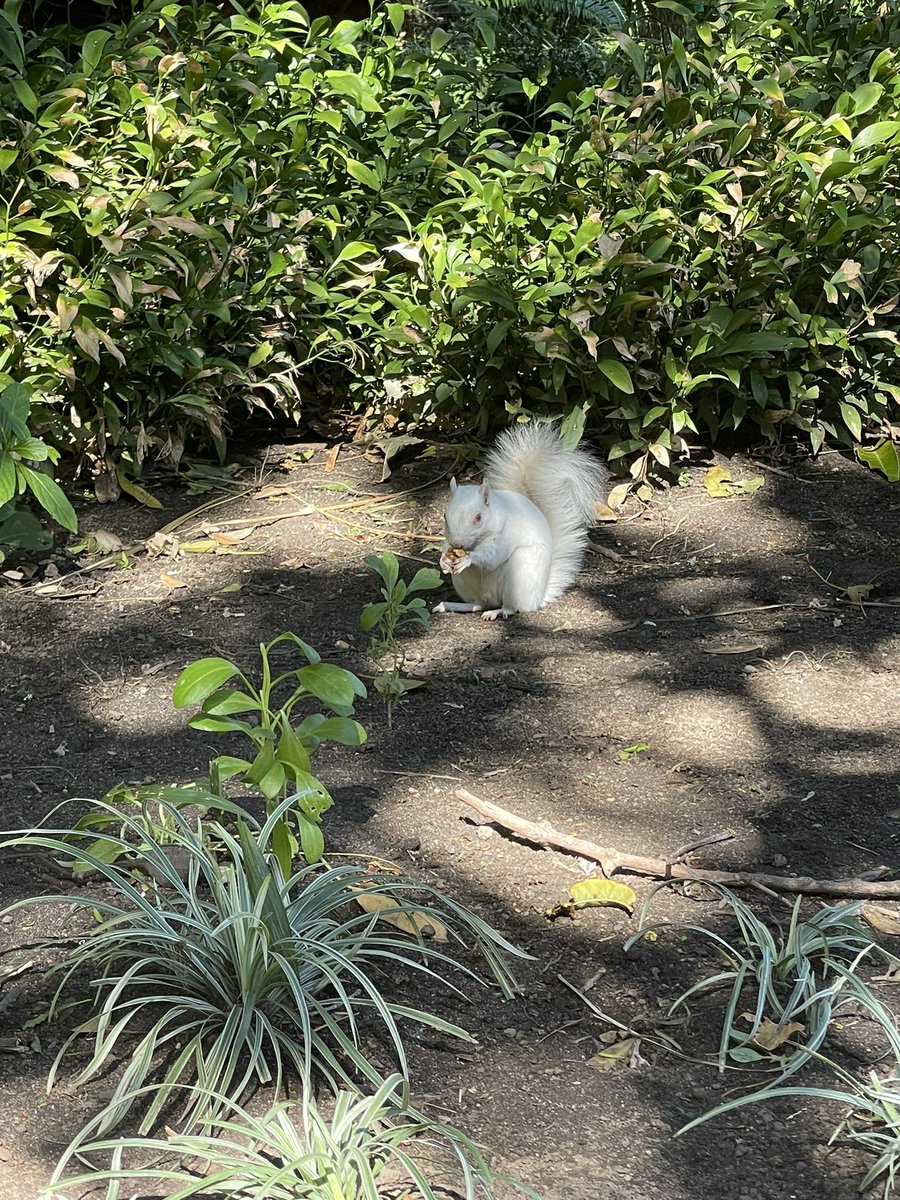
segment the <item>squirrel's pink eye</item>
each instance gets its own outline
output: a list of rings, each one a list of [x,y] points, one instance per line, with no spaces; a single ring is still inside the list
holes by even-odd
[[[474,522],[476,525],[482,523],[482,514],[479,512],[477,512],[474,517]]]

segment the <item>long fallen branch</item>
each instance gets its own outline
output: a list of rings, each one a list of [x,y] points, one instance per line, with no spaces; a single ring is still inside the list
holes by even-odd
[[[784,893],[819,895],[848,898],[887,899],[900,899],[900,881],[871,878],[851,878],[832,880],[820,880],[805,876],[783,876],[741,871],[729,871],[694,867],[676,860],[632,854],[559,832],[545,823],[537,824],[508,811],[495,804],[481,799],[464,789],[456,789],[455,796],[483,816],[528,841],[541,846],[561,849],[598,863],[608,878],[622,871],[656,878],[688,880],[718,884],[734,888],[746,887]]]

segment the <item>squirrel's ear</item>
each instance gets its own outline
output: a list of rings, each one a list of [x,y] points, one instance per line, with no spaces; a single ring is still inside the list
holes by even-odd
[[[481,485],[480,494],[482,501],[487,506],[490,502],[491,491],[489,483],[486,481]]]
[[[455,477],[451,477],[450,482],[450,489],[451,495],[455,493],[457,489],[458,485]]]

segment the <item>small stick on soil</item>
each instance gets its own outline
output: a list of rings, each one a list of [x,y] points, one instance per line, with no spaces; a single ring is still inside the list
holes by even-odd
[[[697,868],[669,859],[631,854],[612,847],[602,846],[588,840],[560,833],[545,823],[537,824],[508,811],[463,789],[457,789],[454,794],[460,800],[487,818],[534,844],[561,849],[598,863],[608,878],[622,871],[655,878],[688,880],[717,884],[734,888],[768,889],[780,893],[819,895],[848,898],[877,898],[900,899],[900,880],[887,880],[874,878],[849,878],[833,880],[820,880],[805,876],[781,876],[758,873]]]
[[[707,845],[734,839],[735,834],[731,831],[727,830],[701,838],[686,844],[678,848],[671,856],[671,861],[677,861],[685,857],[693,851]]]

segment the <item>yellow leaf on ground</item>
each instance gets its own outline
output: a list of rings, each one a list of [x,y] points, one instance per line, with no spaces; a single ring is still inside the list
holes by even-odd
[[[727,486],[732,480],[731,472],[720,466],[714,466],[707,471],[703,478],[703,485],[709,495],[714,498],[726,497],[732,495],[731,489]]]
[[[642,1060],[639,1053],[640,1038],[636,1036],[628,1036],[592,1056],[588,1061],[587,1065],[598,1071],[603,1072],[619,1068],[635,1066],[639,1065]]]
[[[876,585],[872,583],[852,585],[845,589],[846,599],[852,603],[860,603],[868,598],[873,589]]]
[[[742,481],[734,481],[730,471],[720,466],[714,466],[707,471],[703,478],[703,484],[709,496],[713,498],[725,498],[743,494],[753,494],[763,486],[765,481],[763,476],[758,476]]]
[[[163,572],[160,577],[160,579],[164,586],[172,590],[186,587],[185,582],[175,575]]]
[[[636,895],[632,888],[625,884],[612,880],[600,878],[589,878],[573,884],[569,890],[569,895],[577,907],[596,906],[618,906],[632,914],[636,901]]]
[[[412,909],[402,910],[395,898],[370,890],[364,890],[357,893],[356,898],[358,904],[367,912],[376,914],[379,919],[418,939],[422,938],[442,942],[447,941],[447,931],[444,925],[429,914],[422,911]]]
[[[216,540],[221,545],[234,545],[249,538],[256,530],[256,526],[252,525],[231,530],[224,530],[220,527],[215,525],[202,525],[202,532]]]

